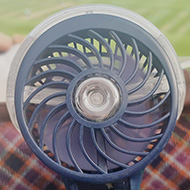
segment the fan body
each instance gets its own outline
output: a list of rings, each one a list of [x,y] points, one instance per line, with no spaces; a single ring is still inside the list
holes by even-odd
[[[73,180],[95,184],[114,183],[125,181],[129,176],[134,182],[133,177],[139,174],[160,152],[169,139],[174,128],[177,119],[182,111],[185,94],[185,84],[183,74],[178,64],[176,55],[174,50],[163,34],[150,23],[140,16],[127,10],[107,5],[89,5],[63,11],[47,19],[30,33],[23,43],[13,61],[8,83],[7,98],[7,105],[13,123],[22,134],[32,150],[45,164],[68,180]],[[136,183],[131,183],[131,187]]]

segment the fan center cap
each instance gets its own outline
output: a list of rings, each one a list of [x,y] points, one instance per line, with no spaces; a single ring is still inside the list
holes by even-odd
[[[106,78],[102,77],[92,77],[80,83],[78,87],[75,92],[74,101],[77,110],[81,115],[90,120],[97,121],[95,122],[100,122],[105,120],[108,119],[114,115],[119,108],[119,107],[121,100],[120,92],[117,86],[110,80]]]

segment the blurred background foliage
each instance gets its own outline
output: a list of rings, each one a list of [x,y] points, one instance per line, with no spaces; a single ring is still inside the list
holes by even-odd
[[[169,40],[174,47],[179,57],[180,56],[190,56],[190,0],[161,0],[157,1],[149,0],[40,0],[0,0],[0,31],[11,36],[15,34],[19,34],[26,35],[37,25],[43,20],[49,16],[61,10],[74,6],[85,4],[109,4],[119,6],[124,8],[129,9],[141,15],[147,19],[160,29]]]

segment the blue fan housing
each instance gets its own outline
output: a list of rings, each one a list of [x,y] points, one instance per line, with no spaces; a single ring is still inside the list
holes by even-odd
[[[53,25],[51,20],[55,20],[55,16],[46,21],[30,34],[21,48],[30,43],[24,55],[19,59],[20,63],[16,79],[15,92],[15,110],[19,127],[26,141],[35,154],[48,166],[55,171],[65,177],[79,181],[95,183],[105,183],[118,181],[135,174],[145,168],[161,151],[169,139],[174,128],[178,111],[178,93],[176,78],[168,54],[152,33],[130,18],[131,13],[121,9],[121,15],[114,13],[116,8],[108,6],[107,11],[84,11],[89,7],[74,9],[79,14],[71,16],[69,11],[62,12],[57,15],[57,20]],[[80,85],[87,94],[85,102],[79,103],[77,92]],[[95,81],[91,88],[85,83],[90,79]],[[112,94],[112,88],[108,89],[108,85],[113,85],[117,95]],[[84,110],[85,105],[93,106],[90,112]],[[93,95],[93,99],[87,100],[97,90],[98,96]],[[100,114],[97,110],[103,110],[106,106],[110,107]],[[112,108],[112,103],[115,96],[116,106]],[[122,16],[129,13],[129,18]],[[38,33],[37,37],[34,41],[33,37]],[[93,100],[95,105],[90,105]],[[91,10],[93,6],[89,6]]]

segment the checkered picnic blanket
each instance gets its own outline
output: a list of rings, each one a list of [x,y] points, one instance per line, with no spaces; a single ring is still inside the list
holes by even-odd
[[[166,146],[162,152],[145,170],[141,186],[142,190],[190,190],[190,112],[183,112],[179,120],[176,125],[174,132],[169,142]]]
[[[64,186],[59,176],[48,168],[34,155],[28,147],[23,139],[21,134],[19,134],[10,122],[0,122],[0,190],[64,190]],[[168,144],[167,145],[164,150],[145,170],[141,187],[142,190],[190,190],[190,112],[186,113],[183,113]]]
[[[0,125],[0,190],[64,190],[64,186],[59,176],[45,166],[31,151],[25,142],[21,135],[13,126],[10,122],[1,122]]]

